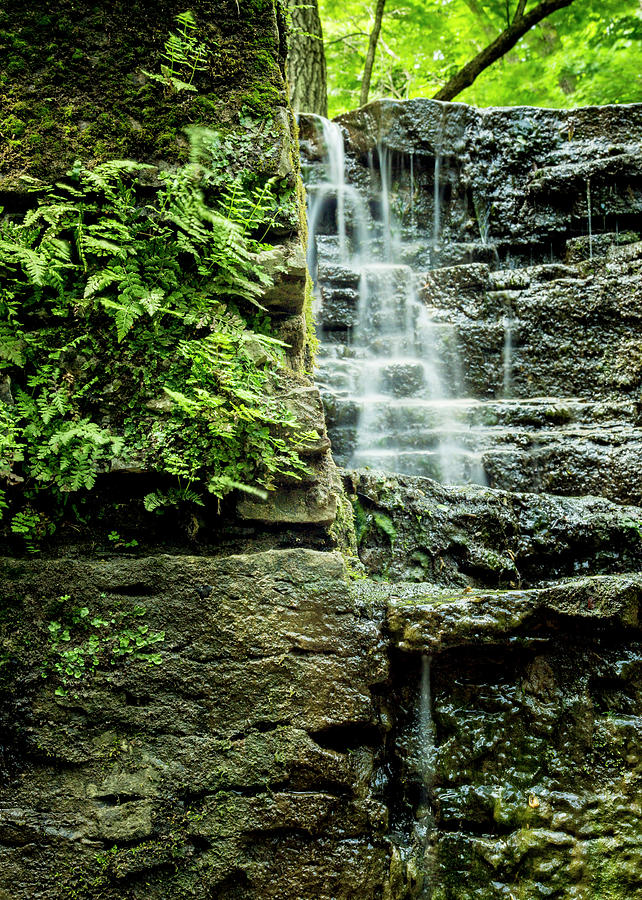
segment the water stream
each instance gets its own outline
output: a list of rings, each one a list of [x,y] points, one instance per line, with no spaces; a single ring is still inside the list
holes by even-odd
[[[590,178],[587,178],[586,185],[587,220],[588,227],[589,247],[589,258],[593,260],[593,241],[592,218],[591,186],[590,182]]]
[[[417,754],[419,773],[422,783],[421,798],[417,816],[416,831],[419,847],[419,869],[422,875],[422,882],[418,896],[427,900],[432,897],[435,865],[432,837],[434,822],[431,801],[436,772],[436,741],[435,728],[432,712],[431,683],[431,656],[423,653],[421,664],[421,676],[419,700],[418,743]]]
[[[512,373],[513,363],[512,359],[513,353],[513,340],[514,318],[509,308],[503,317],[504,335],[503,358],[503,390],[502,394],[504,399],[510,398],[512,393]]]
[[[448,483],[485,482],[480,456],[469,445],[457,416],[459,369],[450,326],[435,321],[420,292],[427,259],[437,257],[442,226],[442,155],[438,148],[433,161],[434,199],[432,234],[422,234],[415,217],[416,163],[413,153],[403,158],[381,142],[369,156],[368,184],[353,185],[346,173],[346,157],[341,126],[320,117],[314,117],[322,162],[307,173],[309,245],[308,260],[322,304],[333,305],[318,318],[333,321],[333,331],[321,334],[318,380],[327,406],[333,406],[348,420],[346,446],[334,446],[335,459],[349,467],[368,467],[410,474],[426,475]],[[412,260],[417,247],[430,251],[421,255],[423,269]],[[345,333],[335,325],[344,323]]]

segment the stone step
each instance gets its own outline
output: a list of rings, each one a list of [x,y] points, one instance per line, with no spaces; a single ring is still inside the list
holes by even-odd
[[[566,577],[642,572],[642,508],[634,505],[622,505],[597,496],[556,496],[526,492],[515,492],[475,485],[447,486],[425,477],[393,474],[388,471],[360,469],[346,472],[345,484],[357,503],[361,537],[360,556],[369,574],[395,581],[430,581],[448,586],[527,587]]]
[[[575,264],[550,263],[495,271],[482,264],[459,265],[426,271],[416,280],[432,321],[429,345],[418,349],[419,355],[436,361],[444,382],[457,394],[483,397],[504,392],[508,388],[514,397],[573,394],[582,398],[611,397],[625,392],[634,397],[642,377],[642,347],[638,335],[642,329],[640,282],[642,270],[642,242],[610,247],[603,256]],[[326,285],[326,303],[319,310],[319,324],[346,341],[357,326],[358,272],[340,268],[342,283]],[[324,380],[325,359],[338,355],[332,342],[322,335],[320,379]],[[385,353],[386,338],[377,341],[375,321],[371,354]],[[345,359],[365,355],[346,344]]]
[[[374,589],[375,594],[388,599],[388,624],[393,640],[405,652],[435,653],[454,647],[505,644],[506,640],[522,634],[524,647],[547,643],[547,634],[555,630],[555,620],[574,618],[578,625],[615,633],[636,626],[642,597],[642,574],[624,574],[620,575],[597,575],[567,579],[552,585],[534,588],[493,591],[466,588],[458,592],[432,584],[397,584]],[[353,589],[357,597],[366,592],[357,583]]]
[[[612,429],[618,426],[634,426],[638,419],[636,404],[632,401],[591,401],[568,397],[544,397],[525,399],[480,400],[472,398],[426,400],[421,398],[381,396],[378,411],[373,397],[369,399],[370,406],[374,407],[382,421],[382,427],[397,430],[411,427],[426,428],[457,424],[471,428],[491,428],[547,430],[552,426],[569,428],[584,426],[598,430],[603,427]],[[364,405],[363,400],[340,390],[328,390],[323,384],[322,395],[330,427],[340,423],[355,422]]]
[[[642,503],[642,428],[635,425],[635,407],[625,402],[611,404],[540,398],[536,401],[438,401],[386,400],[368,411],[363,421],[360,404],[349,398],[325,395],[324,402],[333,452],[339,465],[369,466],[456,483],[471,481],[509,490],[566,495],[600,494],[619,502]]]

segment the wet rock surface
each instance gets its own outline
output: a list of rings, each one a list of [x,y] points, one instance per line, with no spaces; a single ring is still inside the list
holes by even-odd
[[[641,818],[642,778],[639,737],[642,726],[642,643],[639,625],[640,577],[602,576],[563,583],[547,589],[493,595],[471,592],[467,597],[449,598],[446,593],[423,585],[423,597],[392,601],[389,623],[403,650],[392,661],[393,677],[399,681],[398,705],[401,710],[393,740],[397,749],[399,801],[390,821],[407,840],[400,842],[400,857],[419,859],[431,897],[452,900],[510,897],[625,898],[637,896],[642,869]],[[413,696],[410,674],[414,669],[415,685],[420,684],[419,653],[429,654],[434,744],[430,759],[432,775],[429,820],[415,818],[426,795],[421,774],[427,749],[417,743],[417,688]]]
[[[390,681],[384,696],[393,723],[387,739],[391,897],[447,900],[498,900],[505,897],[626,898],[637,896],[642,869],[642,770],[639,739],[642,732],[642,510],[593,497],[571,498],[508,492],[475,486],[451,487],[427,479],[356,470],[344,477],[355,506],[359,554],[369,577],[352,584],[353,596],[374,610],[385,606],[390,648]]]
[[[442,219],[446,237],[456,239],[455,232],[465,232],[474,239],[480,237],[480,224],[488,239],[517,250],[521,244],[528,257],[540,244],[545,252],[550,250],[549,241],[568,238],[570,229],[587,232],[587,180],[589,184],[591,208],[596,221],[595,231],[616,231],[607,225],[618,220],[620,232],[626,230],[624,217],[642,213],[640,142],[642,131],[642,108],[638,105],[597,107],[569,110],[526,108],[474,109],[463,104],[416,100],[407,102],[381,101],[339,117],[347,133],[350,150],[358,160],[364,160],[384,139],[391,152],[415,156],[417,178],[422,170],[431,178],[435,156],[440,154],[447,161],[442,170],[451,193]],[[432,209],[425,209],[426,222],[432,220]]]
[[[345,144],[345,182],[367,200],[361,208],[347,192],[340,217],[339,191],[319,217],[317,248],[321,339],[319,380],[335,457],[347,467],[344,483],[353,502],[361,575],[351,588],[356,600],[386,613],[385,626],[390,642],[390,677],[382,701],[390,714],[386,761],[390,848],[389,897],[455,900],[631,898],[642,884],[642,788],[640,750],[642,727],[642,571],[640,431],[641,169],[642,108],[574,110],[474,110],[460,104],[376,102],[338,119]],[[401,353],[391,353],[368,283],[373,266],[414,278],[414,290],[431,322],[421,353],[437,374],[428,390],[428,367],[411,358],[413,321]],[[303,122],[303,148],[313,186],[319,170],[318,130]],[[364,329],[376,332],[369,354],[382,359],[378,370],[362,349]],[[341,215],[352,264],[336,249]],[[360,467],[364,433],[369,441],[368,468]],[[363,253],[364,221],[370,245]]]
[[[337,118],[345,162],[343,177],[325,195],[323,157],[333,149],[313,118],[301,121],[302,151],[317,237],[310,259],[317,272],[321,345],[318,376],[335,457],[342,466],[373,468],[426,476],[450,483],[479,482],[506,489],[576,495],[596,492],[619,501],[641,503],[639,409],[642,370],[639,339],[642,292],[642,189],[640,153],[642,114],[640,106],[563,111],[535,109],[476,110],[463,105],[416,100],[407,102],[381,101]],[[421,355],[435,376],[397,363],[393,375],[384,367],[391,343],[383,330],[367,354],[363,354],[364,317],[377,317],[366,281],[377,267],[412,273],[415,290],[432,323],[422,342]],[[628,397],[631,411],[578,428],[573,413],[564,421],[551,418],[545,428],[492,422],[495,403],[511,401],[514,407],[585,402],[620,403]],[[474,421],[462,419],[461,404],[490,404]],[[416,317],[410,301],[398,317]],[[381,372],[372,365],[369,355],[382,358]]]
[[[363,469],[343,474],[355,524],[329,453],[319,395],[303,377],[289,374],[276,388],[311,433],[303,449],[310,472],[264,501],[241,500],[235,527],[200,550],[217,556],[93,554],[0,562],[0,900],[155,900],[203,896],[217,900],[512,900],[632,900],[642,882],[642,633],[642,521],[639,450],[640,109],[474,111],[460,104],[375,104],[344,119],[349,174],[359,189],[377,184],[376,163],[368,174],[368,154],[387,141],[393,199],[405,237],[424,231],[424,240],[404,240],[395,272],[412,307],[430,309],[433,337],[442,357],[442,380],[463,392],[443,419],[440,402],[416,402],[430,375],[417,357],[391,358],[381,372],[396,460],[421,466],[405,475]],[[334,455],[346,461],[354,450],[361,408],[348,390],[357,359],[349,339],[357,324],[361,275],[334,255],[338,201],[330,195],[319,224],[323,327],[320,378]],[[266,301],[299,369],[303,364],[304,275],[296,243],[286,242],[265,261],[279,276],[278,288]],[[437,471],[456,444],[470,474],[479,456],[489,485],[446,486],[420,475]],[[432,239],[436,171],[442,201],[439,242]],[[346,556],[327,551],[330,521]],[[302,134],[313,162],[321,156],[303,121]],[[376,219],[382,211],[381,181],[370,205]],[[355,213],[346,205],[347,235],[356,229]],[[410,157],[415,191],[408,192]]]
[[[162,556],[137,560],[2,562],[2,593],[8,600],[3,619],[2,786],[0,790],[0,890],[22,900],[76,896],[151,898],[187,897],[379,897],[387,869],[386,807],[376,789],[373,770],[381,750],[383,732],[372,689],[387,679],[387,655],[376,617],[365,617],[348,592],[341,555],[300,550],[212,559]],[[90,635],[115,631],[121,641],[131,612],[149,635],[163,633],[157,665],[132,653],[109,660],[99,648],[96,668],[88,656],[77,677],[66,677],[55,666],[64,658],[53,648],[51,623],[62,621],[70,634],[62,649],[86,648]]]
[[[641,510],[590,497],[580,499],[511,493],[475,486],[449,488],[427,479],[354,471],[344,477],[353,499],[360,560],[347,561],[356,578],[348,580],[343,555],[302,549],[209,557],[3,560],[0,570],[3,597],[0,787],[0,889],[16,897],[183,898],[422,898],[494,900],[504,896],[609,897],[621,900],[634,896],[640,865],[642,662]],[[135,641],[131,653],[114,653],[129,634]],[[144,638],[161,634],[150,660]]]
[[[346,474],[346,487],[355,505],[360,558],[371,578],[398,582],[427,581],[450,586],[519,587],[574,575],[628,572],[642,570],[641,508],[619,505],[598,497],[571,498],[508,492],[471,485],[458,487],[445,486],[428,479],[357,470]]]

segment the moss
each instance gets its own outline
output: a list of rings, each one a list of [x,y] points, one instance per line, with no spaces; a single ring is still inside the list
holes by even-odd
[[[343,553],[349,573],[355,571],[355,560],[358,564],[357,541],[355,529],[355,519],[352,504],[346,495],[342,493],[338,497],[337,512],[335,520],[329,529],[329,535],[336,545]]]
[[[308,272],[306,276],[305,297],[304,301],[305,339],[306,369],[311,372],[315,365],[319,345],[319,341],[317,336],[313,312],[312,280]]]
[[[606,837],[588,843],[587,864],[591,889],[592,900],[629,900],[635,893],[639,878],[635,857],[628,859],[620,853],[616,852],[619,848],[617,839]]]
[[[281,92],[277,89],[269,86],[265,87],[261,85],[255,87],[239,96],[241,110],[246,111],[261,117],[268,115],[271,110],[283,99]]]
[[[18,174],[58,177],[77,157],[87,161],[115,158],[182,160],[185,150],[180,134],[188,124],[231,125],[244,109],[259,117],[268,117],[276,107],[287,103],[283,73],[282,49],[273,0],[237,7],[234,0],[219,3],[214,14],[207,0],[196,0],[191,5],[199,27],[199,38],[208,52],[208,70],[199,74],[196,94],[171,92],[144,76],[144,70],[159,72],[164,42],[173,26],[173,18],[184,6],[173,0],[160,0],[150,17],[149,6],[141,0],[125,6],[101,7],[88,1],[59,0],[56,17],[43,15],[41,9],[9,0],[3,12],[0,51],[6,61],[0,80],[0,186],[11,187]],[[98,37],[109,33],[109,42]]]

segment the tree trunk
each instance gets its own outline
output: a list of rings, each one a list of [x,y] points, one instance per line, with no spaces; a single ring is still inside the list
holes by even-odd
[[[288,79],[290,87],[290,98],[295,113],[304,112],[327,116],[327,97],[326,66],[324,52],[322,28],[316,0],[287,0],[291,18],[291,27],[288,44]]]
[[[478,54],[451,78],[444,87],[434,95],[433,99],[447,101],[451,100],[473,83],[480,73],[511,50],[521,38],[535,25],[559,9],[569,6],[575,0],[544,0],[524,15],[525,3],[519,2],[516,14],[512,21],[502,33],[488,46]]]
[[[365,63],[360,95],[360,106],[364,105],[368,102],[372,72],[377,45],[381,29],[382,20],[385,4],[385,0],[377,0],[373,26],[369,39],[369,43]]]

